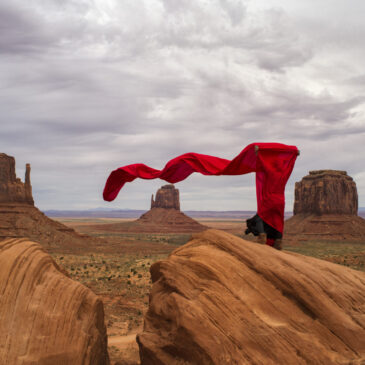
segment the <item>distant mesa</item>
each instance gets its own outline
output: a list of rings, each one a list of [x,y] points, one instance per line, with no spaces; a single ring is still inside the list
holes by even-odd
[[[39,244],[25,239],[8,239],[0,241],[0,365],[16,365],[34,364],[41,365],[57,365],[70,364],[74,365],[99,364],[110,364],[107,349],[107,334],[104,319],[103,303],[91,290],[79,283],[65,276],[51,257]]]
[[[26,164],[25,183],[16,177],[15,168],[15,158],[2,153],[0,155],[0,240],[6,238],[12,238],[27,237],[42,244],[45,248],[71,248],[79,246],[85,247],[97,242],[96,239],[76,233],[74,230],[60,223],[50,219],[37,209],[34,205],[30,175],[31,168],[30,164]]]
[[[193,236],[192,240],[173,251],[167,259],[154,263],[150,268],[152,283],[148,311],[145,316],[143,332],[137,336],[141,358],[141,365],[158,364],[162,365],[197,364],[223,365],[240,364],[362,364],[365,360],[365,273],[314,258],[275,250],[267,246],[249,242],[228,233],[216,230],[207,230]]]
[[[175,188],[173,184],[163,185],[157,192],[156,194],[156,198],[154,201],[154,197],[152,194],[151,203],[151,209],[156,208],[170,209],[174,209],[180,211],[180,205],[179,190]]]
[[[161,187],[156,194],[156,199],[152,194],[151,203],[151,209],[145,213],[137,220],[133,222],[103,225],[103,229],[113,232],[135,232],[158,233],[186,233],[199,232],[208,228],[180,211],[180,205],[179,190],[175,188],[173,184],[169,184]]]
[[[358,209],[358,197],[356,185],[352,178],[347,175],[346,171],[330,170],[311,171],[300,182],[296,182],[295,189],[294,216],[285,222],[285,230],[284,239],[291,239],[308,240],[312,239],[329,240],[338,240],[365,241],[365,220],[357,215]]]

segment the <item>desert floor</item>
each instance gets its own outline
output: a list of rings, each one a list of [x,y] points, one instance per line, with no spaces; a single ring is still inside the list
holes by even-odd
[[[139,364],[138,346],[135,340],[137,333],[142,331],[143,325],[143,317],[148,308],[148,298],[151,285],[149,270],[151,264],[168,256],[170,252],[180,245],[185,244],[190,238],[191,234],[166,233],[162,234],[150,233],[116,233],[103,229],[103,224],[118,223],[128,224],[133,219],[79,218],[63,218],[58,220],[79,232],[103,238],[106,243],[96,250],[91,248],[76,252],[64,251],[51,252],[52,256],[59,265],[67,271],[71,278],[80,282],[88,287],[101,297],[104,303],[105,317],[108,333],[109,352],[112,365],[117,362],[127,365],[134,365]],[[283,249],[290,251],[319,258],[350,267],[357,270],[365,271],[365,243],[323,242],[308,241],[286,245]],[[253,236],[244,236],[245,224],[240,220],[218,219],[198,219],[200,223],[212,228],[222,229],[246,239],[254,241]]]

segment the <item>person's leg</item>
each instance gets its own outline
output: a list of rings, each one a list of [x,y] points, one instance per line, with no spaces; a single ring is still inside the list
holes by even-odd
[[[267,239],[266,244],[276,249],[281,250],[282,248],[282,233],[281,233],[275,229],[265,222],[263,221],[264,228],[266,233],[267,233]]]

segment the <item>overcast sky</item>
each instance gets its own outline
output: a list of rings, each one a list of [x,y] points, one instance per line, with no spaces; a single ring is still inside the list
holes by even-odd
[[[231,159],[251,142],[279,142],[297,146],[301,152],[286,189],[287,211],[293,207],[294,184],[313,169],[344,169],[357,182],[360,207],[365,205],[365,1],[361,0],[254,0],[26,0],[1,0],[0,5],[0,151],[16,158],[18,176],[24,179],[24,165],[31,162],[33,194],[39,209],[84,209],[98,207],[148,209],[151,195],[165,182],[158,180],[139,180],[126,185],[113,203],[102,201],[102,190],[110,172],[120,166],[140,162],[161,169],[169,159],[186,152],[197,152]],[[196,174],[179,184],[182,210],[256,210],[254,175],[231,177],[206,177]]]

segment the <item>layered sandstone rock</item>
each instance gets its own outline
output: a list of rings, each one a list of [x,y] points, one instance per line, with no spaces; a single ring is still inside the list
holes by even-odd
[[[103,229],[112,232],[128,232],[163,233],[186,233],[199,232],[208,228],[181,212],[180,209],[179,190],[175,189],[174,185],[170,184],[161,187],[156,194],[156,200],[152,194],[151,203],[151,209],[147,212],[141,215],[139,219],[133,222],[110,224],[103,225]]]
[[[101,300],[87,288],[62,274],[53,260],[42,248],[39,244],[22,239],[10,239],[0,241],[0,365],[63,365],[67,364],[78,365],[86,365],[91,364],[100,365],[109,364],[107,349],[107,339],[103,307]]]
[[[0,203],[22,203],[32,205],[34,205],[34,201],[32,195],[32,189],[30,179],[30,164],[26,164],[25,183],[21,182],[20,178],[16,178],[15,167],[15,161],[14,157],[9,156],[3,153],[0,153]]]
[[[299,182],[295,183],[295,192],[294,215],[299,214],[314,214],[318,215],[329,214],[336,214],[357,215],[358,205],[358,198],[356,185],[352,178],[344,171],[330,170],[319,170],[312,171]]]
[[[180,210],[179,190],[175,188],[173,184],[163,185],[157,192],[156,194],[156,198],[154,201],[154,197],[152,194],[151,203],[151,209],[156,208],[173,209]]]
[[[336,241],[358,241],[365,242],[365,220],[357,216],[358,204],[358,198],[356,185],[352,178],[344,171],[330,170],[320,170],[316,171],[312,171],[299,182],[295,183],[295,193],[294,216],[287,220],[284,227],[284,239],[287,241],[329,240]]]
[[[16,177],[15,168],[15,158],[2,153],[0,155],[0,240],[4,238],[14,238],[27,237],[42,244],[45,248],[74,248],[80,246],[89,246],[98,243],[96,239],[76,233],[73,229],[69,228],[58,222],[51,220],[35,207],[32,195],[32,189],[30,179],[30,165],[26,164],[25,183]]]
[[[141,364],[156,365],[168,365],[187,364],[193,365],[270,364],[359,364],[365,361],[365,273],[309,257],[274,250],[268,246],[255,244],[221,231],[209,230],[198,234],[187,244],[175,250],[166,260],[155,263],[151,268],[153,285],[150,297],[149,309],[145,317],[144,331],[137,338],[140,348]]]

